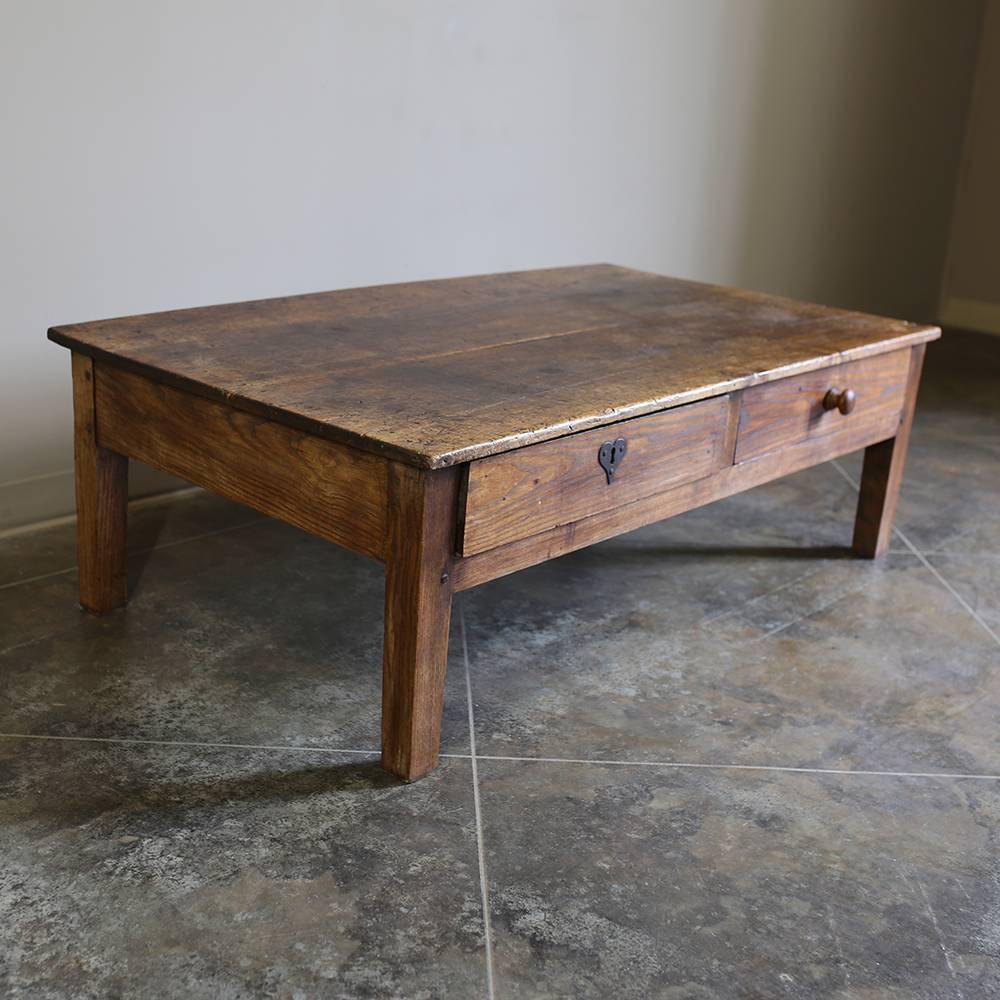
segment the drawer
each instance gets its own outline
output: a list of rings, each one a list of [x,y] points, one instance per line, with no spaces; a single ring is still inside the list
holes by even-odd
[[[741,402],[735,458],[737,464],[764,454],[812,441],[846,452],[895,435],[903,407],[911,353],[908,349],[818,370],[749,388],[744,391]],[[828,409],[824,402],[830,389],[838,392],[853,391],[853,406],[846,414],[836,407]]]
[[[726,447],[731,401],[727,395],[593,429],[469,463],[460,512],[458,549],[465,557],[596,514],[708,475],[731,462],[732,442]],[[617,440],[625,441],[625,452],[613,465],[607,456]],[[611,471],[601,465],[601,452],[606,444],[604,463]]]

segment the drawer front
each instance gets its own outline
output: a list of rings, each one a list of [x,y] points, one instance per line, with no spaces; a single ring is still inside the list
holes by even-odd
[[[827,447],[834,445],[848,451],[894,436],[903,408],[911,351],[907,349],[823,369],[745,389],[742,397],[735,457],[737,464],[765,454],[815,440]],[[853,394],[853,406],[844,406],[849,412],[843,412],[834,405],[849,389]]]
[[[457,540],[461,555],[468,556],[572,522],[711,474],[731,462],[731,446],[726,446],[731,404],[728,395],[613,424],[476,461],[469,464]],[[625,442],[624,455],[614,448],[619,439]]]

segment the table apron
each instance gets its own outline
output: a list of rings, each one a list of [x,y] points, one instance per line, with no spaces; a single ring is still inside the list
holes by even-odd
[[[894,437],[901,423],[912,413],[923,345],[895,352],[878,363],[878,371],[888,373],[886,395],[858,421],[836,414],[826,423],[811,421],[793,437],[787,434],[771,450],[739,460],[739,448],[730,463],[704,476],[578,520],[572,521],[455,561],[453,569],[453,585],[456,592],[644,526]],[[788,387],[811,391],[821,399],[815,388],[854,370],[854,366],[833,366],[828,372],[787,378]],[[746,389],[729,396],[734,412],[745,413],[744,401],[756,406],[756,389]],[[784,417],[779,406],[774,415],[776,428]],[[792,407],[802,407],[793,391]],[[610,438],[615,425],[604,428]]]
[[[95,399],[97,438],[101,446],[145,463],[366,556],[384,558],[387,512],[387,459],[347,447],[186,392],[105,363],[95,363]]]
[[[394,500],[389,472],[395,461],[343,445],[184,391],[103,362],[95,364],[95,411],[97,440],[101,446],[153,466],[357,552],[385,561],[388,521]],[[880,363],[890,392],[870,415],[857,421],[845,416],[834,432],[795,431],[801,439],[776,439],[775,449],[741,460],[735,419],[761,390],[747,389],[719,398],[720,410],[730,413],[713,447],[707,473],[682,483],[664,482],[664,488],[584,517],[576,517],[480,552],[461,555],[464,518],[452,526],[451,589],[459,591],[669,517],[893,437],[912,400],[904,408],[902,390],[908,383],[909,356],[923,346],[896,353],[901,365],[888,359]],[[454,507],[460,512],[469,473],[468,465],[458,477],[453,469],[423,470],[426,478],[447,477],[457,491]],[[822,374],[788,378],[814,394],[824,383]],[[792,393],[790,405],[800,406],[799,396]],[[601,430],[611,438],[615,424]],[[712,400],[698,405],[709,413]]]

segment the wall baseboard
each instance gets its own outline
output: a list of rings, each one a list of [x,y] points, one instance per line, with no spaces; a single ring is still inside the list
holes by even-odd
[[[73,469],[67,469],[59,472],[0,484],[0,533],[7,533],[13,529],[26,529],[62,518],[74,516],[75,504]],[[129,470],[129,493],[132,500],[172,492],[190,487],[189,483],[133,461]]]
[[[940,311],[940,320],[943,325],[996,334],[1000,334],[1000,305],[993,303],[967,299],[947,298],[942,301]]]

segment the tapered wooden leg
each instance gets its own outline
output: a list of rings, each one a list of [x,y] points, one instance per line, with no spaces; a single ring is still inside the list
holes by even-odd
[[[75,444],[75,471],[80,603],[86,609],[100,614],[123,606],[127,599],[126,537],[128,458],[97,444],[94,391],[94,366],[91,358],[75,353],[72,358]]]
[[[422,777],[437,766],[452,598],[451,569],[457,508],[458,469],[427,471],[396,463],[389,468],[389,514],[385,564],[386,576],[382,719],[382,767],[407,781]]]
[[[853,540],[853,550],[859,557],[876,558],[882,556],[889,548],[908,446],[925,349],[922,344],[911,349],[911,358],[902,417],[895,437],[868,447],[865,451]]]

